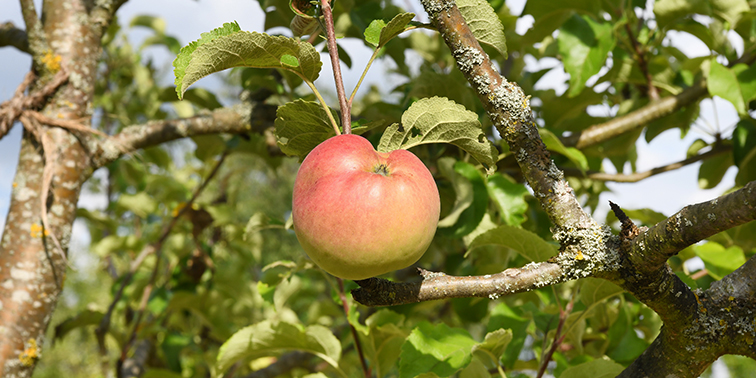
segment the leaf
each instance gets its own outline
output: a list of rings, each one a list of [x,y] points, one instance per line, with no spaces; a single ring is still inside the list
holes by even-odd
[[[376,377],[382,377],[386,375],[398,361],[402,345],[408,336],[409,332],[401,328],[404,321],[405,316],[386,309],[381,309],[366,319],[366,324],[365,328],[368,332],[362,331],[366,336],[363,344],[368,360],[374,362]]]
[[[449,228],[448,232],[454,237],[461,237],[468,234],[474,230],[483,218],[488,204],[488,195],[484,179],[477,169],[469,163],[457,162],[450,158],[443,158],[438,161],[439,169],[445,177],[450,179],[457,195],[452,211],[438,223],[438,228]]]
[[[241,30],[237,22],[231,23],[224,23],[224,25],[209,32],[202,33],[199,40],[193,42],[182,48],[176,58],[173,62],[176,88],[176,92],[180,100],[186,89],[180,84],[185,76],[187,67],[192,60],[193,53],[202,45],[209,43],[218,38],[227,35],[238,32]]]
[[[457,0],[456,3],[460,12],[472,31],[474,36],[479,42],[487,44],[495,48],[506,60],[507,56],[507,48],[504,28],[497,14],[488,2],[484,0]]]
[[[314,147],[331,137],[336,135],[328,117],[321,106],[315,102],[300,100],[295,100],[277,108],[275,124],[275,133],[278,145],[284,153],[290,156],[299,156],[302,160]]]
[[[598,23],[588,16],[574,15],[563,24],[557,37],[558,47],[565,69],[570,75],[570,86],[567,97],[573,97],[581,93],[588,79],[599,72],[604,65],[609,52],[613,49],[616,43],[613,33],[612,25],[607,22]]]
[[[407,24],[415,17],[415,13],[400,13],[394,17],[391,21],[382,28],[380,32],[380,36],[378,44],[379,47],[385,46],[389,41],[405,31]]]
[[[751,65],[749,66],[741,63],[732,67],[732,71],[736,74],[737,80],[741,88],[742,95],[744,100],[747,104],[756,98],[756,65]]]
[[[491,312],[491,316],[486,328],[487,332],[492,332],[501,329],[512,330],[512,339],[508,344],[505,352],[503,356],[503,364],[508,368],[512,368],[517,360],[520,353],[528,336],[528,328],[532,320],[522,316],[520,308],[513,308],[502,302],[497,305]]]
[[[738,122],[736,127],[732,134],[733,148],[733,157],[735,165],[742,169],[741,164],[749,153],[756,148],[756,125],[751,120],[745,119]]]
[[[691,144],[686,153],[686,158],[690,158],[697,155],[700,150],[708,146],[709,144],[703,140],[699,138],[692,143]]]
[[[502,225],[492,230],[486,232],[477,237],[471,244],[465,256],[469,255],[475,248],[487,245],[496,245],[511,248],[527,259],[534,262],[542,262],[557,254],[558,247],[545,241],[536,234],[524,229],[506,225]]]
[[[693,14],[711,15],[711,10],[710,3],[706,0],[692,0],[688,1],[668,0],[658,0],[654,3],[653,10],[659,28],[663,28],[675,21],[681,18],[688,17]]]
[[[255,358],[274,355],[286,350],[298,350],[311,353],[321,358],[333,367],[338,368],[338,363],[341,353],[341,344],[328,328],[318,325],[314,325],[306,327],[282,321],[264,321],[254,325],[246,327],[237,332],[222,345],[218,353],[217,368],[219,372],[224,372],[235,363],[239,361],[248,361]]]
[[[607,359],[597,359],[566,369],[560,376],[560,378],[582,378],[586,377],[597,378],[613,378],[620,374],[625,368],[621,365]]]
[[[121,194],[117,201],[118,206],[133,213],[140,218],[145,218],[150,214],[155,212],[157,208],[157,204],[150,195],[144,192],[140,192],[134,195],[124,194],[126,193]]]
[[[271,36],[263,33],[240,31],[237,23],[226,23],[223,27],[216,29],[209,33],[203,33],[200,40],[193,42],[181,49],[180,53],[174,61],[174,69],[176,89],[179,99],[190,85],[200,79],[210,74],[234,67],[275,68],[281,68],[295,73],[304,79],[313,82],[317,79],[322,65],[319,54],[311,44],[292,38],[280,36]]]
[[[399,378],[411,378],[423,373],[433,373],[441,377],[448,377],[469,364],[471,360],[471,349],[476,343],[464,329],[452,328],[443,323],[432,325],[428,321],[423,321],[414,329],[402,346],[399,365]]]
[[[742,249],[737,246],[726,248],[719,244],[714,242],[708,242],[702,245],[695,245],[694,250],[695,254],[702,259],[710,275],[717,280],[718,280],[735,270],[745,263],[745,257]]]
[[[84,310],[75,316],[69,318],[59,323],[54,329],[54,334],[53,341],[63,338],[69,332],[81,327],[92,325],[98,325],[104,316],[105,315],[102,311],[90,310]]]
[[[148,28],[159,34],[163,34],[165,32],[166,24],[164,18],[147,15],[139,15],[132,18],[129,26],[131,27],[140,26]]]
[[[624,292],[624,290],[618,286],[608,281],[601,279],[588,277],[581,280],[582,284],[580,291],[580,299],[586,307],[593,305],[613,296]]]
[[[528,205],[525,199],[530,193],[524,185],[516,182],[507,176],[496,173],[488,177],[486,184],[489,196],[493,201],[499,211],[499,215],[504,223],[511,226],[518,226],[525,221],[525,213],[528,209]]]
[[[732,103],[737,111],[741,115],[746,113],[746,106],[737,76],[733,71],[717,62],[713,58],[710,62],[707,83],[709,94],[713,96],[718,96]]]
[[[729,153],[717,155],[703,161],[699,169],[698,182],[700,189],[710,189],[716,187],[721,181],[728,168],[733,164],[733,155]]]
[[[493,172],[498,153],[494,145],[486,137],[482,130],[476,114],[445,98],[435,97],[422,99],[414,103],[402,116],[402,124],[393,124],[386,129],[379,143],[378,150],[382,152],[389,152],[400,148],[407,149],[423,144],[438,143],[449,143],[457,146],[469,153],[486,168],[489,173]]]
[[[364,33],[365,41],[370,44],[374,46],[378,46],[380,42],[380,38],[382,30],[386,27],[386,22],[380,19],[376,19],[371,22],[365,30]]]
[[[474,345],[471,351],[474,356],[483,362],[492,362],[493,366],[497,366],[507,347],[513,338],[513,334],[511,329],[500,329],[486,334],[484,342]]]
[[[553,133],[546,129],[540,128],[538,130],[541,137],[548,150],[556,152],[566,157],[576,165],[580,170],[585,171],[588,169],[588,163],[586,157],[580,150],[573,147],[565,147],[559,139]]]

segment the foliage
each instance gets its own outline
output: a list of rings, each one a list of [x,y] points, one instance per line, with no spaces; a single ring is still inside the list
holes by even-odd
[[[262,134],[201,136],[186,142],[151,148],[109,164],[89,187],[107,196],[107,207],[78,211],[92,235],[91,254],[99,259],[101,268],[74,273],[65,285],[68,294],[76,299],[56,312],[52,353],[44,358],[35,376],[97,376],[93,330],[116,299],[103,357],[116,360],[132,336],[152,341],[146,376],[241,376],[268,366],[289,351],[309,351],[318,362],[291,369],[286,376],[299,377],[316,371],[328,376],[359,376],[361,372],[355,334],[373,373],[380,377],[490,377],[492,372],[513,377],[538,370],[554,336],[560,313],[571,300],[575,304],[565,323],[564,342],[552,356],[557,365],[550,372],[557,377],[614,376],[637,357],[659,333],[661,322],[655,313],[616,286],[597,279],[586,279],[494,300],[470,298],[414,304],[376,310],[359,306],[347,297],[348,316],[343,313],[338,282],[307,261],[290,228],[290,197],[298,161],[319,143],[340,131],[335,110],[325,106],[313,83],[320,73],[323,42],[241,31],[236,23],[227,23],[179,50],[174,66],[176,89],[158,85],[158,69],[142,63],[141,48],[131,48],[115,22],[107,34],[95,105],[104,119],[98,126],[110,134],[137,122],[187,116],[221,107],[214,93],[189,86],[204,76],[230,68],[246,96],[266,91],[268,104],[279,105],[274,129]],[[643,133],[633,132],[582,150],[564,144],[559,137],[607,120],[587,113],[586,107],[602,105],[624,115],[649,103],[650,87],[663,97],[679,94],[705,78],[709,94],[729,100],[743,117],[730,137],[720,129],[709,141],[697,140],[689,152],[693,155],[721,145],[733,146],[727,153],[704,161],[699,170],[700,187],[714,187],[730,165],[738,168],[737,186],[753,180],[756,169],[756,128],[750,114],[756,94],[755,65],[733,64],[739,57],[727,33],[738,33],[747,52],[755,46],[754,12],[744,0],[706,3],[658,0],[651,18],[642,17],[646,2],[530,0],[522,13],[533,17],[534,26],[522,35],[513,32],[516,18],[503,1],[457,1],[504,74],[531,95],[541,135],[559,166],[580,171],[599,170],[606,159],[619,168],[636,163],[635,144]],[[390,59],[407,82],[394,88],[395,102],[372,93],[354,101],[356,132],[364,135],[381,150],[412,149],[433,171],[443,200],[438,235],[419,265],[455,275],[486,275],[548,259],[558,251],[550,241],[549,221],[522,182],[512,153],[492,132],[488,118],[470,88],[456,70],[453,56],[435,33],[419,32],[411,16],[389,1],[335,1],[336,33],[341,37],[361,40],[376,51],[373,59]],[[729,230],[683,252],[670,261],[677,274],[692,287],[704,288],[735,269],[756,252],[754,222]],[[549,70],[529,71],[524,57],[539,59],[559,58],[570,77],[562,94],[535,86]],[[137,254],[160,237],[165,226],[186,206],[185,212],[162,245],[161,256],[148,258],[127,285],[122,278]],[[700,98],[669,115],[675,121],[649,125],[644,135],[647,140],[670,128],[688,131],[699,112]],[[666,42],[669,31],[686,31],[708,46],[712,56],[691,59]],[[286,0],[258,0],[266,13],[265,29],[289,27],[293,15]],[[604,183],[581,177],[569,177],[570,184],[587,207],[595,208]],[[165,35],[159,18],[140,16],[130,23],[155,31],[148,41],[176,52],[175,38]],[[626,211],[639,224],[653,225],[665,217],[649,208]],[[187,203],[218,161],[224,161],[219,172],[194,202]],[[685,263],[697,256],[704,262],[707,274],[692,274]],[[419,67],[409,67],[404,56],[411,51],[422,58]],[[408,281],[414,272],[409,268],[390,277]],[[502,24],[505,32],[479,35]],[[318,101],[301,89],[304,84],[314,90]],[[89,351],[87,356],[65,352],[76,349]],[[123,297],[115,294],[125,284]],[[349,50],[340,56],[347,63]]]

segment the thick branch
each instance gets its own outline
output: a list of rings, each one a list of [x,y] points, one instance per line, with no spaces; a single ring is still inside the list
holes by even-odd
[[[443,273],[432,272],[420,269],[423,280],[419,282],[403,283],[398,283],[378,278],[371,278],[356,282],[362,287],[352,291],[352,295],[357,302],[367,306],[389,306],[433,300],[453,298],[472,297],[487,297],[493,299],[503,296],[532,290],[541,287],[563,282],[567,280],[560,265],[552,263],[532,264],[520,269],[512,268],[496,274],[481,276],[450,276]]]
[[[441,299],[467,297],[487,297],[492,299],[590,276],[606,277],[619,268],[619,239],[607,228],[596,227],[589,229],[576,229],[558,232],[555,238],[565,240],[570,244],[547,262],[532,263],[520,268],[511,268],[497,274],[461,277],[432,272],[421,269],[422,282],[398,283],[378,278],[357,281],[361,288],[351,291],[354,299],[365,306],[387,306]]]
[[[95,145],[90,149],[94,151],[93,162],[95,168],[101,167],[119,158],[123,155],[145,148],[182,138],[215,133],[222,133],[241,134],[251,132],[261,132],[274,125],[276,106],[257,104],[240,104],[229,108],[221,108],[208,113],[189,118],[151,122],[143,125],[134,125],[126,128],[120,133],[104,141],[91,141]]]
[[[432,23],[437,29],[449,47],[460,70],[476,91],[490,118],[515,155],[524,176],[534,191],[534,194],[556,227],[574,227],[586,229],[596,226],[595,221],[582,209],[562,173],[552,161],[538,133],[529,103],[529,97],[525,95],[520,87],[502,77],[476,39],[453,1],[447,0],[426,0],[422,3]]]
[[[725,230],[756,220],[756,181],[752,181],[741,189],[718,198],[707,202],[687,206],[674,215],[657,224],[635,239],[629,254],[636,265],[646,267],[644,270],[654,270],[664,264],[667,259],[686,247]]]
[[[41,55],[47,50],[49,50],[48,44],[43,29],[42,24],[37,13],[35,5],[33,0],[20,0],[21,9],[25,24],[26,24],[26,32],[28,35],[27,44],[29,52],[35,57],[35,61],[41,60]]]
[[[6,22],[0,25],[0,47],[8,46],[12,46],[25,53],[29,53],[29,43],[26,32],[22,29],[17,29],[12,22]]]

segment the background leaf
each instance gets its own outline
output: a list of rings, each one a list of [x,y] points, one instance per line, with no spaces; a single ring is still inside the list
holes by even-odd
[[[557,254],[558,247],[545,241],[535,234],[527,230],[507,225],[502,225],[486,232],[477,237],[471,244],[466,254],[467,257],[475,248],[487,245],[496,245],[508,247],[514,250],[527,259],[534,262],[542,262]]]
[[[411,378],[423,373],[433,373],[441,377],[448,377],[469,364],[471,360],[471,349],[476,343],[467,332],[458,328],[451,328],[443,323],[433,325],[423,320],[413,330],[401,348],[401,359],[399,365],[399,378]]]
[[[472,30],[473,34],[479,42],[487,44],[493,47],[506,59],[507,57],[507,51],[506,38],[504,32],[504,28],[499,18],[489,3],[484,0],[457,0],[456,3],[463,17]]]

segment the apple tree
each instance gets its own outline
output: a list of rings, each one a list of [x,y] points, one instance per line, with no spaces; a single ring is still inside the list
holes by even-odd
[[[6,23],[0,27],[0,44],[30,54],[33,64],[12,98],[0,106],[0,138],[14,126],[24,129],[0,251],[0,367],[3,377],[57,376],[178,377],[380,377],[601,376],[698,377],[721,356],[735,374],[756,367],[756,265],[756,122],[751,111],[756,97],[756,13],[747,1],[527,1],[519,16],[502,0],[421,0],[422,10],[406,2],[259,0],[269,33],[246,32],[231,20],[183,47],[157,16],[140,16],[126,22],[115,17],[125,0],[44,0],[39,13],[33,0],[20,0],[25,28]],[[441,198],[438,228],[428,250],[414,267],[351,282],[330,276],[306,257],[294,234],[291,199],[298,166],[313,148],[337,134],[360,134],[382,153],[404,148],[417,156],[431,172]],[[705,203],[691,204],[673,215],[611,203],[610,214],[598,214],[599,197],[607,198],[607,182],[635,182],[699,162],[699,186],[714,188],[729,168],[737,171],[734,187]],[[681,161],[646,171],[636,171],[638,139],[649,141],[670,129],[686,135],[700,116],[701,104],[714,96],[730,102],[741,118],[680,150]],[[371,88],[358,98],[356,88],[344,88],[339,67],[352,65],[349,43],[361,43],[374,51],[357,86]],[[175,86],[162,82],[166,69],[142,58],[145,46],[158,46],[172,52]],[[560,91],[537,84],[549,71],[526,63],[558,60],[569,77]],[[709,55],[691,58],[668,42],[673,33],[685,33],[706,45]],[[384,60],[401,80],[387,97],[369,68],[376,59]],[[224,91],[216,93],[192,84],[217,72],[226,71]],[[122,28],[144,27],[152,33],[143,46],[131,46]],[[92,243],[84,250],[72,237],[74,221],[86,225]],[[335,88],[315,87],[325,60],[333,67]],[[533,20],[527,32],[516,33],[517,21]],[[84,198],[104,197],[104,206],[91,206]],[[609,110],[604,117],[586,110],[598,106]],[[338,106],[330,107],[326,98],[335,90]],[[692,261],[703,261],[703,269],[691,271]],[[96,263],[78,266],[81,256]]]

